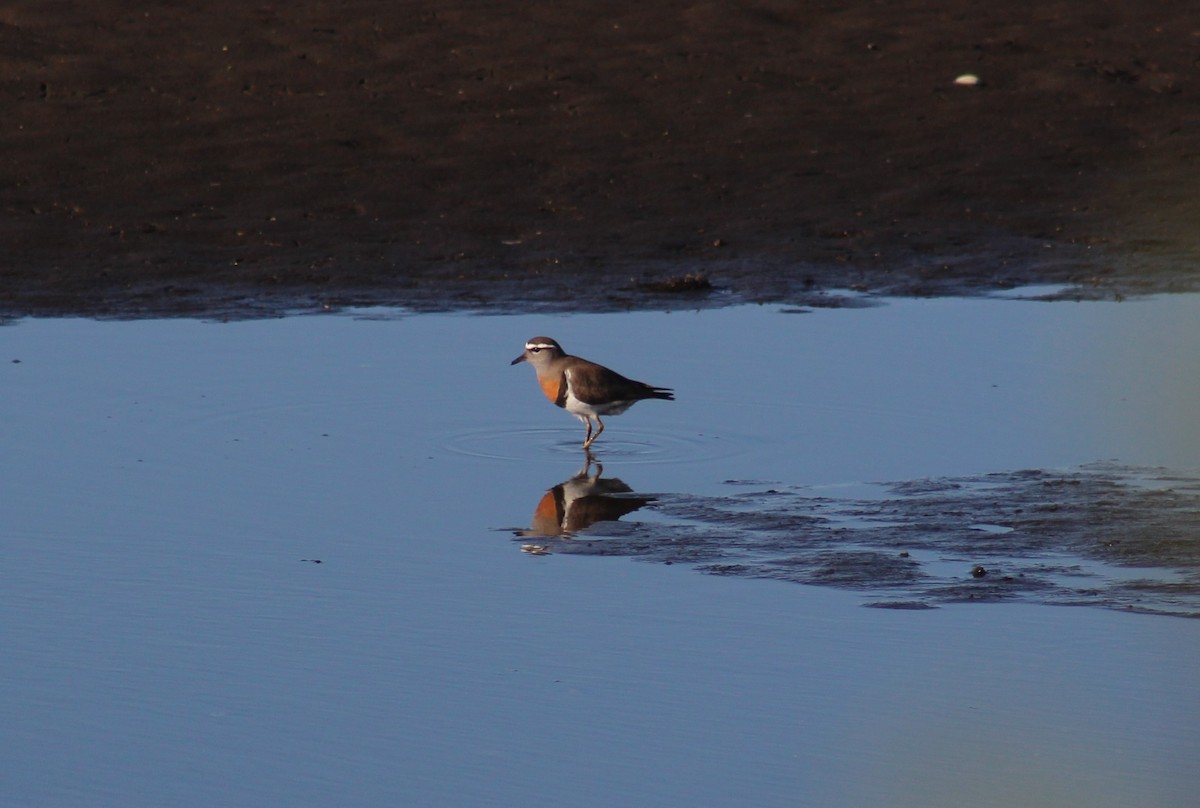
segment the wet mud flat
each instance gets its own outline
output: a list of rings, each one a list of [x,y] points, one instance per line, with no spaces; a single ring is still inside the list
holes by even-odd
[[[828,288],[896,295],[962,294],[1029,283],[1069,283],[1082,298],[1197,288],[1200,78],[1193,2],[1047,2],[1032,8],[955,1],[839,4],[658,2],[614,3],[298,2],[281,5],[94,2],[74,5],[18,0],[0,10],[0,92],[6,124],[0,135],[0,314],[172,315],[247,316],[373,303],[427,310],[585,311],[710,306],[749,301],[819,302]]]
[[[819,494],[810,489],[752,481],[729,481],[729,496],[634,493],[618,480],[601,478],[592,467],[563,484],[574,491],[560,506],[561,522],[538,520],[516,537],[524,552],[627,556],[660,563],[692,565],[703,572],[836,587],[862,592],[869,607],[915,609],[965,602],[1012,602],[1093,606],[1148,613],[1200,617],[1200,476],[1163,469],[1097,464],[1066,471],[1028,470],[878,484],[877,497],[842,498]],[[634,513],[644,507],[653,514],[642,520]]]

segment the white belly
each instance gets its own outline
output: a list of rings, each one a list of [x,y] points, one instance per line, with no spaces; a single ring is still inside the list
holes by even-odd
[[[590,418],[603,415],[618,415],[627,410],[636,401],[627,401],[609,402],[601,404],[589,404],[581,401],[572,394],[568,393],[564,406],[567,411],[577,416],[580,420],[585,422]]]

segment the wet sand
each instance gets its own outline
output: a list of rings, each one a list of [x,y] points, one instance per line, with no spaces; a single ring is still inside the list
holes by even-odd
[[[863,500],[816,495],[802,487],[733,481],[726,496],[678,494],[637,495],[619,480],[601,477],[603,466],[594,465],[547,493],[567,502],[558,506],[563,518],[549,530],[536,517],[530,531],[516,531],[523,552],[535,555],[568,554],[623,556],[669,564],[684,563],[709,574],[779,580],[859,591],[868,597],[867,606],[897,609],[926,609],[954,603],[1027,602],[1049,605],[1083,605],[1150,614],[1200,617],[1200,549],[1195,540],[1200,523],[1200,479],[1194,474],[1109,464],[1055,471],[1029,470],[950,478],[910,480],[883,486],[884,497]],[[660,514],[654,522],[616,521],[648,505]]]
[[[391,303],[423,309],[597,310],[806,299],[843,286],[889,294],[956,294],[1028,283],[1072,282],[1094,296],[1197,288],[1200,128],[1200,26],[1189,2],[1049,2],[1030,9],[951,2],[863,2],[850,6],[774,2],[448,3],[295,2],[284,5],[95,2],[84,6],[17,0],[0,11],[0,74],[6,120],[0,136],[0,314],[249,314],[354,303]],[[980,77],[977,86],[955,84],[962,73]]]

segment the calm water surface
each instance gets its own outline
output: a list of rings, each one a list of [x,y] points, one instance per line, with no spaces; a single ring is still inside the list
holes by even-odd
[[[900,611],[861,608],[862,596],[832,589],[706,576],[687,568],[600,557],[524,554],[514,539],[545,492],[581,466],[582,425],[544,401],[527,366],[509,367],[528,336],[548,333],[573,351],[653,384],[676,387],[677,402],[647,402],[612,420],[596,448],[607,472],[638,490],[722,494],[733,480],[823,486],[1107,462],[1200,469],[1200,297],[1184,296],[1100,305],[991,300],[894,301],[883,307],[792,313],[764,307],[690,313],[549,317],[406,316],[388,311],[235,323],[31,320],[0,329],[0,427],[5,458],[1,492],[0,805],[478,805],[1193,806],[1200,780],[1199,620],[1011,604]]]

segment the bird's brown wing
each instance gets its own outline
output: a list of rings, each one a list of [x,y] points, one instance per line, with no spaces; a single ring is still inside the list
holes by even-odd
[[[654,387],[628,378],[603,366],[582,359],[571,368],[571,389],[576,398],[587,404],[601,404],[610,401],[629,401],[650,398],[661,398],[672,397],[669,390]]]

